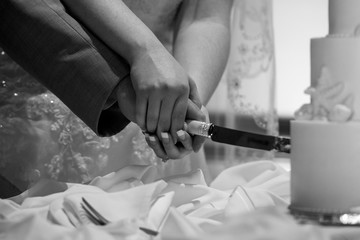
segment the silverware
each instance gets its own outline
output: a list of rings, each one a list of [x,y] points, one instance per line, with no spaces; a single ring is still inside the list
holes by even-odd
[[[110,223],[111,222],[107,219],[96,210],[83,196],[81,206],[83,208],[90,220],[91,221],[96,225],[100,225],[102,226]],[[158,231],[154,230],[144,227],[141,226],[138,228],[147,234],[152,236],[156,236],[160,233]]]
[[[102,226],[107,224],[111,222],[104,217],[96,210],[93,207],[84,197],[82,197],[82,201],[81,206],[84,210],[89,218],[93,223],[97,225],[101,225]]]
[[[209,123],[192,120],[185,124],[185,131],[191,134],[196,135],[203,136],[209,138],[213,141],[228,144],[239,146],[264,150],[269,151],[274,150],[280,152],[290,153],[291,147],[291,142],[290,138],[288,138],[277,136],[267,135],[237,130],[218,126],[212,123]]]

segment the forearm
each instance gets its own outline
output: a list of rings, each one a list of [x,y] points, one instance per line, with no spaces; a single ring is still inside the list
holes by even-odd
[[[221,4],[224,4],[219,11],[215,12],[208,11],[204,5],[212,1],[200,1],[197,5],[197,9],[187,9],[187,13],[182,14],[183,19],[179,27],[176,37],[174,48],[174,56],[185,69],[189,75],[196,83],[203,104],[206,105],[216,88],[220,80],[227,62],[229,52],[230,42],[229,18],[231,5],[228,1],[221,1]],[[211,5],[206,7],[211,9]]]
[[[153,33],[121,0],[104,0],[100,1],[96,0],[63,0],[63,1],[75,17],[85,25],[98,36],[108,45],[121,56],[123,57],[131,64],[139,55],[162,47],[162,45]]]

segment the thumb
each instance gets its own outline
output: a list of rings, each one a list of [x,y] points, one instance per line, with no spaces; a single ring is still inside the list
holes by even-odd
[[[189,89],[190,87],[189,99],[193,102],[199,107],[197,108],[201,108],[202,104],[202,101],[201,101],[200,97],[195,81],[189,77]]]

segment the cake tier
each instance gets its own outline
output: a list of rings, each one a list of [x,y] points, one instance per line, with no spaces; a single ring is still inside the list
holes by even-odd
[[[321,99],[325,106],[330,107],[336,104],[342,104],[346,105],[353,110],[352,120],[360,120],[360,98],[359,94],[360,84],[360,38],[343,37],[341,38],[338,37],[334,38],[326,37],[328,38],[317,38],[311,40],[311,85],[316,88],[320,88],[318,92],[322,94]],[[340,83],[341,87],[336,89],[336,88]]]
[[[351,35],[356,34],[358,27],[360,23],[360,16],[359,12],[360,6],[360,0],[329,0],[329,35]]]
[[[348,211],[352,208],[360,206],[360,123],[355,122],[341,123],[334,123],[315,121],[303,121],[295,120],[291,122],[291,136],[292,140],[291,159],[291,207],[295,208],[320,212],[341,212]]]

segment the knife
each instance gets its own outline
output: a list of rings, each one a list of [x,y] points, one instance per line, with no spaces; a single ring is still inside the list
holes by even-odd
[[[291,147],[291,142],[290,138],[287,138],[278,136],[266,135],[243,131],[218,126],[212,123],[209,123],[192,120],[187,122],[184,127],[187,132],[191,134],[196,135],[203,136],[211,139],[212,141],[222,143],[250,148],[259,149],[263,150],[270,151],[274,150],[278,152],[290,153]]]

